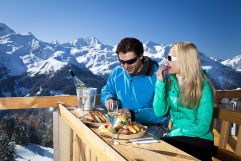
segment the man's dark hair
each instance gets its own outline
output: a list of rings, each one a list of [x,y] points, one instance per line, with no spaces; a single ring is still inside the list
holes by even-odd
[[[132,38],[127,37],[123,39],[122,39],[119,43],[116,50],[116,52],[118,55],[120,51],[121,52],[125,54],[125,53],[130,52],[135,52],[135,54],[139,57],[143,55],[144,51],[143,45],[142,42],[141,43],[138,39],[134,38],[130,37]]]

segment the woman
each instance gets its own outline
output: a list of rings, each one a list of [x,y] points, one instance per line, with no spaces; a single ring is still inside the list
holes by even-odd
[[[162,139],[165,141],[202,160],[211,160],[212,152],[214,144],[213,141],[213,135],[211,126],[213,110],[213,104],[214,94],[212,85],[202,71],[201,65],[197,48],[193,43],[187,42],[179,42],[172,47],[168,56],[167,66],[161,66],[156,73],[158,81],[156,83],[154,100],[153,105],[155,114],[158,116],[170,115],[170,121],[172,126],[169,133]],[[164,71],[168,70],[169,77],[164,79]]]

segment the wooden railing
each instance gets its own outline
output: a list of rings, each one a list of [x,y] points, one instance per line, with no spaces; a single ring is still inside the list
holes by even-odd
[[[4,98],[0,98],[0,110],[24,109],[41,108],[46,108],[53,107],[58,108],[58,112],[54,112],[53,116],[54,124],[54,160],[59,161],[65,161],[72,160],[76,161],[83,160],[124,160],[126,159],[108,145],[103,142],[103,140],[95,135],[92,135],[89,128],[88,128],[80,121],[75,117],[73,117],[65,107],[70,107],[77,106],[77,101],[76,96],[42,96],[40,97],[22,97]],[[215,91],[215,103],[214,118],[222,120],[222,126],[221,131],[222,132],[218,133],[219,141],[217,147],[217,152],[214,157],[223,160],[241,160],[241,113],[236,112],[223,109],[220,109],[220,102],[222,98],[241,98],[241,89],[236,91]],[[229,142],[230,130],[230,123],[237,123],[239,126],[239,130],[238,135],[236,138],[236,146],[233,152],[226,150],[226,146]],[[97,104],[99,104],[99,98],[97,98]],[[64,108],[61,104],[64,104]]]
[[[215,100],[214,117],[214,121],[216,121],[216,119],[221,120],[221,127],[219,131],[216,131],[219,129],[217,129],[214,124],[214,134],[218,135],[218,137],[216,136],[217,141],[218,143],[216,146],[216,152],[213,157],[220,159],[221,160],[241,160],[241,113],[224,109],[222,109],[223,105],[222,103],[221,105],[221,100],[224,98],[230,98],[228,99],[237,98],[241,98],[241,90],[237,90],[233,91],[231,90],[227,90],[225,91],[215,91]],[[236,123],[239,127],[239,129],[237,137],[235,136],[231,136],[230,133],[230,127],[231,123]],[[231,143],[234,148],[235,149],[227,150],[227,146],[230,146]]]
[[[72,114],[61,104],[59,104],[59,113],[54,113],[54,117],[55,129],[54,127],[55,134],[59,134],[54,136],[54,148],[55,146],[54,152],[55,160],[60,161],[79,161],[83,160],[90,161],[98,161],[96,160],[103,161],[122,161],[127,160],[123,157],[116,151],[107,144],[99,137],[93,133],[91,129],[86,126],[78,119]]]

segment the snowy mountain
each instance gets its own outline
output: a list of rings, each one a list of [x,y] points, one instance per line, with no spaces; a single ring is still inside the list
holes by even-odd
[[[2,23],[0,23],[0,37],[6,35],[14,33],[16,33],[6,25]]]
[[[57,42],[48,43],[38,40],[31,32],[23,33],[16,33],[6,25],[1,23],[0,28],[0,82],[1,86],[0,91],[0,97],[9,96],[43,95],[75,94],[75,91],[73,81],[68,73],[68,69],[73,69],[81,80],[89,86],[96,87],[100,90],[105,83],[108,75],[115,66],[119,64],[115,51],[116,46],[111,46],[103,44],[96,37],[88,38],[79,38],[71,42],[61,44]],[[210,58],[203,53],[201,53],[202,62],[205,68],[208,69],[208,75],[215,85],[216,89],[235,89],[241,86],[241,72],[236,71],[231,68],[224,65],[214,59]],[[144,43],[145,55],[159,61],[168,54],[171,45],[160,44],[151,41]]]
[[[44,147],[34,144],[30,144],[26,146],[18,145],[16,147],[16,152],[17,156],[16,161],[53,161],[53,149],[51,148]]]
[[[241,71],[241,55],[237,55],[239,56],[236,56],[233,58],[228,59],[221,62],[223,64],[227,66],[229,66],[238,71]]]

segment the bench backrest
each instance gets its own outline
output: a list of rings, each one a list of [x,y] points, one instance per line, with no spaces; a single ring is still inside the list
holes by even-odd
[[[216,119],[221,120],[220,138],[219,139],[218,150],[219,156],[221,153],[222,157],[221,155],[222,160],[230,160],[230,156],[234,155],[229,151],[226,151],[226,147],[228,142],[228,139],[230,135],[230,129],[231,123],[236,123],[239,128],[238,134],[237,137],[236,146],[234,149],[234,154],[238,160],[241,159],[241,113],[236,111],[226,110],[228,109],[223,109],[223,104],[220,103],[223,97],[224,98],[230,98],[228,99],[237,98],[241,98],[241,90],[238,90],[234,91],[216,91],[215,94],[215,101],[214,116],[214,120]],[[224,153],[228,154],[225,157]]]

